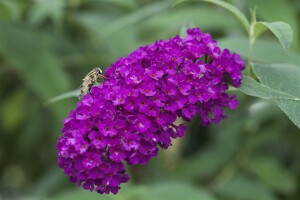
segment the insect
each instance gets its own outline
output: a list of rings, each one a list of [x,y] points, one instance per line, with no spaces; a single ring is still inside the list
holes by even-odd
[[[81,86],[81,92],[79,96],[80,101],[90,90],[92,86],[96,83],[99,78],[104,78],[103,74],[102,76],[102,71],[99,67],[95,67],[94,69],[87,74],[83,80],[83,82]]]

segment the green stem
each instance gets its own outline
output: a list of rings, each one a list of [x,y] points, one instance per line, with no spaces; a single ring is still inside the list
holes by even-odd
[[[247,63],[248,69],[248,75],[251,77],[255,76],[253,72],[251,63],[253,62],[254,48],[255,41],[254,28],[254,24],[253,22],[250,26],[249,37],[249,44],[248,61],[248,65]]]
[[[255,7],[252,11],[251,9],[251,16],[252,14],[251,21],[249,31],[249,44],[248,61],[247,65],[248,69],[248,75],[253,78],[256,79],[257,79],[256,75],[255,75],[253,70],[252,65],[254,54],[254,47],[256,38],[255,33],[255,27],[257,22],[256,21],[256,9]]]

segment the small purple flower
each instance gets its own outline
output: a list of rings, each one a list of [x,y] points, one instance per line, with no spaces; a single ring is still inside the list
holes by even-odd
[[[155,104],[155,103],[152,102],[150,103],[140,107],[139,111],[142,113],[146,114],[146,115],[154,117],[158,115],[160,112],[159,106],[158,108]]]
[[[121,162],[126,156],[123,150],[124,149],[122,149],[119,147],[111,147],[109,152],[110,154],[110,159],[114,161]]]
[[[144,132],[147,131],[151,124],[150,120],[144,115],[140,114],[141,115],[138,115],[136,120],[135,125],[136,130],[140,132]]]
[[[181,137],[179,138],[183,137],[184,134],[187,128],[187,127],[182,124],[176,127],[176,133],[177,135],[173,138],[179,137]]]
[[[156,90],[155,83],[149,81],[149,82],[144,81],[146,82],[140,85],[140,92],[146,96],[154,96],[156,94]]]
[[[117,193],[121,183],[126,183],[129,179],[125,169],[125,163],[130,165],[139,164],[146,164],[149,160],[158,155],[159,147],[166,149],[170,146],[173,138],[183,137],[187,127],[183,124],[175,125],[176,118],[181,118],[186,121],[191,121],[196,115],[200,116],[201,124],[206,126],[212,123],[218,123],[225,118],[224,108],[235,109],[238,104],[235,95],[230,95],[226,93],[230,84],[236,87],[240,87],[244,63],[236,53],[231,54],[227,49],[221,50],[210,34],[201,32],[198,28],[187,29],[187,35],[184,39],[177,36],[166,41],[160,40],[150,45],[139,48],[124,58],[117,59],[110,67],[106,69],[104,83],[92,87],[90,92],[78,103],[76,109],[70,112],[68,116],[64,121],[64,126],[56,147],[58,152],[58,164],[70,178],[70,181],[90,191],[96,191],[101,194]]]
[[[117,133],[117,129],[115,127],[114,121],[110,120],[106,120],[108,121],[100,122],[99,122],[98,126],[99,130],[102,130],[102,134],[105,136],[115,136]]]
[[[83,166],[87,169],[91,169],[98,165],[100,161],[100,155],[96,153],[87,153],[85,156],[84,160],[83,158]]]
[[[158,80],[164,75],[163,71],[155,69],[156,68],[151,69],[147,68],[145,71],[147,75],[156,80]]]
[[[77,138],[74,140],[77,140],[76,143],[74,143],[75,150],[77,150],[79,154],[82,154],[86,152],[89,147],[89,143],[87,142],[82,138]],[[71,143],[70,145],[72,145]]]
[[[124,137],[124,141],[123,146],[125,150],[130,152],[132,150],[136,150],[138,149],[140,145],[139,136],[135,134],[128,134]]]
[[[102,149],[106,147],[107,143],[107,139],[102,135],[100,133],[93,130],[94,131],[91,131],[88,135],[89,140],[90,138],[91,144],[92,144],[94,148],[98,149]]]

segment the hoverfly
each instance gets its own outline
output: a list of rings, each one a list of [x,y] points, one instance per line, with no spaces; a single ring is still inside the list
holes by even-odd
[[[95,67],[94,69],[87,74],[83,80],[83,82],[81,86],[81,94],[79,96],[80,101],[90,90],[92,86],[96,83],[99,78],[104,78],[103,74],[102,76],[102,71],[99,67]]]

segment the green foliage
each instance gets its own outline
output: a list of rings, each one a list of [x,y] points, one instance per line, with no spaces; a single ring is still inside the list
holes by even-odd
[[[254,29],[255,38],[268,29],[274,33],[274,34],[278,39],[285,50],[286,50],[290,47],[291,43],[292,45],[293,33],[292,29],[289,24],[282,22],[274,22],[270,23],[266,22],[257,22],[253,25],[255,26]]]
[[[260,156],[262,157],[253,158],[255,159],[251,160],[247,166],[247,170],[248,170],[254,174],[263,182],[269,187],[282,193],[291,193],[295,192],[296,188],[296,180],[290,172],[285,170],[284,169],[281,164],[277,160],[272,157],[266,156]]]
[[[222,7],[232,13],[240,22],[243,26],[248,33],[249,31],[250,26],[249,22],[243,13],[240,12],[236,7],[229,3],[218,0],[197,0],[199,1],[208,2],[214,4],[215,4]],[[190,1],[188,0],[180,0],[175,3],[175,5],[176,5],[183,2]]]
[[[46,19],[51,19],[55,25],[60,25],[58,24],[62,22],[63,15],[64,13],[65,1],[57,0],[46,1],[42,0],[35,0],[35,4],[31,7],[31,9],[29,13],[29,23],[33,25],[39,25],[43,23]]]
[[[18,27],[9,24],[1,23],[0,28],[0,52],[4,57],[6,62],[11,63],[11,65],[17,69],[20,75],[24,80],[27,85],[35,91],[37,95],[41,95],[41,98],[46,99],[60,92],[70,89],[70,77],[63,71],[62,64],[53,54],[50,49],[51,42],[47,36],[42,33],[37,33],[34,31],[26,30],[26,28]]]
[[[277,90],[288,95],[293,99],[276,99],[276,102],[279,106],[300,129],[300,85],[299,86],[300,67],[288,64],[275,64],[271,65],[255,64],[254,67],[254,71],[260,81],[265,85],[273,90]]]
[[[139,200],[163,200],[167,199],[178,200],[184,199],[189,200],[199,199],[204,200],[215,200],[215,198],[205,191],[194,187],[187,183],[181,182],[164,182],[157,184],[153,185],[133,186],[128,186],[121,191],[117,196],[113,195],[105,196],[102,197],[103,200],[128,200],[132,199]],[[99,195],[95,193],[91,193],[86,191],[80,190],[76,190],[74,191],[70,191],[55,197],[54,200],[80,200],[84,198],[88,198],[90,200],[99,199]]]
[[[298,65],[300,65],[300,58],[298,54],[299,53],[292,49],[285,51],[279,44],[272,40],[268,39],[259,39],[255,42],[254,49],[253,61],[263,63],[290,63]],[[231,38],[226,38],[219,40],[219,45],[224,48],[228,48],[233,51],[238,52],[243,56],[241,57],[247,58],[248,54],[249,47],[249,43],[248,39],[243,37],[233,38],[229,37]]]
[[[262,84],[247,76],[246,75],[243,79],[241,87],[238,89],[245,93],[251,96],[253,96],[265,99],[286,100],[293,100],[297,101],[297,97],[295,97],[289,94],[282,91],[273,89],[267,86]]]
[[[252,181],[243,177],[236,177],[228,182],[225,186],[219,186],[218,191],[219,192],[221,196],[227,197],[229,199],[241,199],[254,200],[259,199],[270,200],[274,200],[276,199],[273,195],[271,191],[256,181]]]
[[[104,26],[101,34],[102,34],[104,38],[106,38],[111,34],[120,30],[123,28],[131,25],[141,21],[151,16],[163,11],[169,7],[170,3],[167,1],[162,1],[145,7],[141,9],[137,9],[136,11],[125,16],[123,16],[115,20],[111,23],[110,23],[106,26]]]
[[[181,0],[177,1],[117,0],[0,0],[0,171],[0,199],[27,199],[64,200],[73,199],[134,200],[175,200],[179,199],[204,200],[295,200],[300,198],[299,180],[300,174],[300,133],[300,86],[299,17],[300,11],[299,0],[246,0],[242,1],[228,0]],[[120,57],[125,56],[138,47],[161,39],[165,39],[184,32],[185,28],[198,25],[204,32],[210,32],[222,48],[227,48],[240,54],[246,62],[247,66],[241,87],[233,92],[238,94],[239,108],[233,111],[227,111],[229,117],[217,126],[201,127],[196,119],[189,124],[189,129],[183,139],[174,141],[171,148],[162,152],[146,166],[129,166],[128,170],[132,178],[128,184],[123,184],[119,195],[98,195],[74,186],[57,166],[55,145],[62,127],[62,121],[75,106],[82,79],[93,67],[100,66],[103,70]],[[251,20],[250,10],[256,9],[257,18],[254,13]]]
[[[193,187],[188,184],[183,183],[185,182],[180,183],[165,182],[151,186],[149,188],[145,188],[147,189],[147,194],[142,197],[141,199],[146,200],[163,200],[168,199],[179,200],[183,199],[190,200],[198,199],[205,200],[216,200],[210,194],[198,188]]]
[[[294,6],[294,4],[287,0],[263,0],[265,1],[257,0],[248,0],[244,3],[251,8],[257,8],[257,15],[259,19],[270,22],[279,21],[285,22],[291,26],[295,34],[293,35],[293,39],[294,41],[293,46],[298,48],[299,46],[299,25],[297,17],[297,11],[298,13],[296,6]]]
[[[73,97],[78,98],[80,94],[80,89],[77,89],[70,91],[57,96],[52,98],[45,102],[45,106],[50,105],[48,104],[52,104],[59,101]]]

